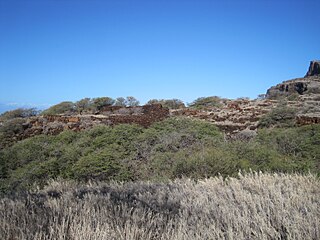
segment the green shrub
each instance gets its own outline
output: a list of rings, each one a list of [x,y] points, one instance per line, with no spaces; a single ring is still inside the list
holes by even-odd
[[[114,105],[117,106],[126,107],[127,105],[126,99],[122,97],[117,97],[119,98],[116,98]]]
[[[308,169],[312,171],[320,173],[320,161],[319,163],[320,155],[320,125],[308,125],[310,126],[305,126],[293,128],[287,128],[283,129],[279,128],[273,129],[260,129],[257,137],[257,141],[262,145],[266,145],[268,149],[273,149],[278,152],[286,156],[293,161],[303,169],[306,170]]]
[[[10,120],[16,118],[24,118],[28,117],[35,116],[40,112],[34,108],[19,108],[14,110],[8,111],[5,112],[0,115],[0,121],[5,121]]]
[[[93,103],[91,99],[89,98],[84,98],[80,100],[75,103],[75,108],[78,113],[82,114],[83,111],[91,111],[92,109],[92,105]]]
[[[127,97],[126,98],[126,105],[130,107],[132,107],[139,106],[140,102],[134,97],[133,96],[129,96]]]
[[[74,103],[69,101],[65,101],[58,104],[54,105],[51,107],[47,109],[42,112],[43,115],[54,115],[63,114],[74,113],[75,111],[75,105]]]
[[[205,148],[200,151],[195,152],[190,155],[185,153],[180,154],[177,158],[173,166],[173,177],[188,177],[196,179],[207,177],[217,176],[219,174],[226,176],[235,175],[239,169],[238,161],[228,152],[222,149],[212,148]]]
[[[218,107],[218,108],[222,106],[222,102],[220,97],[214,96],[210,96],[212,97],[201,97],[195,100],[190,104],[189,103],[189,107],[193,108],[202,109],[200,108],[214,107]]]
[[[92,99],[93,104],[92,104],[95,110],[100,111],[103,107],[108,106],[112,106],[115,102],[115,100],[109,97],[100,97]]]
[[[118,145],[116,144],[112,144],[100,151],[92,153],[82,157],[72,168],[73,177],[78,180],[88,180],[92,179],[97,180],[129,180],[130,176],[130,173],[128,169],[120,163],[120,159],[125,156],[123,155],[124,150]]]
[[[280,103],[278,106],[273,109],[267,114],[261,118],[258,124],[258,127],[262,128],[275,127],[293,127],[295,123],[295,118],[297,113],[297,109],[289,107],[284,103]]]
[[[0,134],[2,134],[6,136],[11,136],[23,132],[23,123],[27,122],[26,121],[25,119],[21,118],[15,118],[8,120],[5,122],[0,127]]]

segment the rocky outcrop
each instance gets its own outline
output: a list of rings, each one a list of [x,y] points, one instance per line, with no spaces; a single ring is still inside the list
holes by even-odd
[[[282,82],[282,83],[272,87],[268,89],[266,94],[266,98],[271,99],[278,99],[286,97],[290,97],[297,98],[301,95],[316,94],[320,94],[320,75],[316,75],[318,76],[311,76],[303,78],[299,78]]]
[[[266,98],[271,99],[278,99],[287,97],[296,98],[303,95],[316,94],[320,94],[320,61],[311,61],[308,71],[304,78],[298,78],[286,81],[276,85],[268,89],[266,94]]]
[[[310,64],[308,71],[305,76],[306,77],[311,76],[320,75],[320,60],[314,60],[316,61],[311,61]]]

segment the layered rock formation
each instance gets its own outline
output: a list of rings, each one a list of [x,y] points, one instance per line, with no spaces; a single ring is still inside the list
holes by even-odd
[[[267,92],[266,97],[270,99],[277,99],[285,97],[296,97],[300,95],[316,94],[320,94],[320,61],[311,61],[310,64],[309,69],[307,73],[304,78],[298,78],[286,81],[279,84],[268,89]]]
[[[320,94],[320,75],[313,75],[315,76],[310,76],[302,78],[293,79],[291,80],[285,81],[277,85],[272,87],[267,90],[266,97],[269,99],[277,99],[290,96],[293,97],[298,97],[299,95],[314,94]]]

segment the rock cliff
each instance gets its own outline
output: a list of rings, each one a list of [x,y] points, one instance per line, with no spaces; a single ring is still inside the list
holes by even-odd
[[[298,78],[290,80],[285,81],[272,87],[267,90],[266,97],[269,99],[277,99],[289,97],[292,98],[296,98],[301,95],[320,94],[320,61],[311,61],[307,74],[302,78]]]
[[[310,64],[309,69],[305,76],[306,77],[318,75],[320,75],[320,60],[314,60],[316,61],[311,61]]]
[[[285,81],[272,87],[267,90],[266,97],[269,99],[278,99],[286,97],[292,97],[292,98],[300,96],[298,95],[320,94],[320,75],[313,75],[315,76],[310,76],[302,78],[293,79],[291,80]]]

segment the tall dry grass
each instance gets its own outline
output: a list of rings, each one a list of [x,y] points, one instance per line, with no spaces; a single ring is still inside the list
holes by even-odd
[[[218,239],[320,239],[320,181],[313,175],[265,174],[251,173],[227,180],[217,177],[196,182],[192,180],[182,179],[167,183],[154,183],[146,182],[119,184],[94,183],[83,185],[71,182],[59,181],[53,181],[44,189],[13,197],[7,197],[0,199],[0,239],[75,239],[79,240],[118,239]]]

